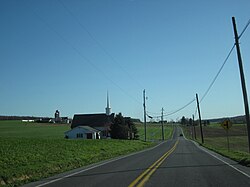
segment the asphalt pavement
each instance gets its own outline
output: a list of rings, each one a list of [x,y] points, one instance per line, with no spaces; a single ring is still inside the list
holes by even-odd
[[[75,186],[98,187],[103,186],[114,187],[127,186],[131,187],[138,186],[172,186],[176,187],[189,186],[218,186],[223,187],[236,186],[238,187],[243,186],[250,187],[250,168],[244,167],[229,159],[223,157],[219,155],[201,147],[193,142],[180,135],[182,131],[180,127],[176,126],[171,140],[166,141],[159,144],[155,147],[138,153],[110,160],[62,174],[36,182],[25,185],[25,187],[35,186],[39,187],[40,186],[52,187],[59,186],[65,187],[70,186]]]

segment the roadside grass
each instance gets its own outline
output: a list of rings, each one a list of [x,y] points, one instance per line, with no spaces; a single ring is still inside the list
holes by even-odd
[[[228,133],[229,137],[229,149],[228,151],[227,137],[226,130],[223,129],[220,125],[221,124],[214,124],[207,126],[203,126],[204,144],[202,144],[200,133],[200,127],[196,126],[196,130],[197,138],[195,141],[199,143],[201,145],[222,155],[232,159],[243,165],[250,167],[250,155],[248,151],[248,141],[247,136],[246,125],[244,124],[233,124],[233,126],[229,129]],[[194,138],[193,137],[191,133],[193,129],[189,126],[182,126],[183,129],[186,137],[190,139]]]
[[[129,140],[68,140],[64,139],[64,132],[70,129],[68,125],[56,125],[32,123],[25,123],[18,121],[0,121],[0,186],[19,186],[29,182],[36,181],[50,176],[97,162],[144,149],[155,145],[151,142],[145,142],[138,140],[133,141]]]
[[[94,163],[144,149],[156,145],[152,142],[161,140],[161,125],[147,125],[147,136],[150,141],[144,142],[144,126],[140,124],[136,125],[138,129],[140,137],[139,140],[132,141],[128,140],[68,140],[64,139],[64,132],[70,129],[70,125],[64,124],[58,125],[50,124],[30,123],[18,121],[0,121],[0,186],[18,186],[57,174]],[[173,126],[165,125],[164,124],[165,140],[169,138],[172,134]]]
[[[107,159],[137,151],[150,146],[150,143],[141,141],[111,140],[78,140],[50,139],[46,140],[42,139],[36,139],[14,138],[4,139],[0,139],[1,146],[0,155],[1,155],[0,162],[1,172],[0,170],[1,184],[20,185],[29,182],[34,181],[59,173],[87,165]]]

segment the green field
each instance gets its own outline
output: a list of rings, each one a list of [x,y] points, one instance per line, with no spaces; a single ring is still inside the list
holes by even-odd
[[[211,124],[211,125],[203,127],[204,142],[203,146],[204,146],[212,150],[230,158],[239,162],[244,165],[250,166],[250,155],[248,151],[248,141],[247,136],[246,125],[244,124],[233,124],[231,128],[230,128],[228,132],[229,142],[229,151],[228,149],[227,138],[227,134],[226,130],[222,128],[220,124]],[[191,133],[192,131],[192,127],[187,126],[183,127],[186,136],[191,139],[193,138]],[[201,144],[200,128],[196,125],[197,142]]]
[[[71,128],[67,125],[53,125],[49,124],[27,123],[16,121],[0,121],[0,182],[0,186],[17,186],[34,181],[76,168],[84,166],[107,159],[137,151],[155,145],[151,142],[146,142],[139,140],[68,140],[64,139],[64,132]],[[152,138],[160,139],[158,134],[159,126],[148,126],[149,135],[152,132],[156,133]],[[172,128],[166,126],[166,132],[167,136],[171,136]],[[139,134],[143,134],[141,127],[138,126]]]
[[[70,129],[70,125],[63,124],[61,125],[57,125],[38,123],[31,123],[18,121],[14,121],[10,120],[11,121],[0,121],[0,137],[3,138],[40,138],[47,139],[47,138],[51,139],[60,138],[58,139],[64,138],[64,132]]]
[[[161,124],[147,123],[146,130],[147,134],[146,135],[147,141],[157,141],[162,140],[162,128]],[[167,126],[165,123],[164,128],[164,139],[166,140],[170,138],[172,134],[173,126],[168,124]],[[136,126],[139,132],[140,141],[141,140],[145,140],[145,137],[144,126],[141,122],[141,124],[137,124]]]

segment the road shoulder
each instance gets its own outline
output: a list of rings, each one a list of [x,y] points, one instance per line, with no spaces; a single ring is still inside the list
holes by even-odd
[[[250,168],[239,164],[239,163],[231,159],[221,155],[220,154],[206,148],[202,146],[196,142],[192,140],[188,140],[187,138],[187,140],[192,142],[201,150],[212,156],[214,158],[218,160],[227,165],[233,169],[244,175],[250,179]]]

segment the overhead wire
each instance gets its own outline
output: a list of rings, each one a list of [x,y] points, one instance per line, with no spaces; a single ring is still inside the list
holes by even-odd
[[[64,8],[68,13],[79,25],[89,36],[97,45],[111,60],[115,64],[119,66],[122,71],[126,73],[129,78],[134,82],[142,89],[144,88],[144,86],[128,72],[111,54],[101,43],[87,28],[78,18],[66,5],[62,0],[57,0]]]
[[[182,107],[178,109],[173,112],[163,115],[164,116],[166,117],[177,113],[178,112],[184,109],[190,105],[195,101],[195,98],[193,99],[185,105]]]
[[[202,102],[209,92],[217,79],[223,69],[225,65],[232,53],[234,48],[235,48],[235,43],[230,50],[223,63],[219,70],[210,84],[208,88],[205,92],[200,100],[200,104]],[[175,111],[165,115],[163,116],[167,116],[172,115],[178,112],[188,106],[196,100],[194,98],[193,100],[183,107]],[[249,19],[246,25],[241,33],[238,37],[240,39],[250,24],[250,19]],[[196,106],[195,113],[194,111],[196,117],[197,114],[197,108]],[[157,117],[161,116],[159,115],[160,116],[155,116]]]
[[[115,65],[119,65],[118,66],[121,70],[127,74],[127,78],[128,76],[133,82],[134,83],[142,89],[146,88],[126,70],[113,56],[102,44],[87,28],[79,19],[63,1],[64,0],[57,0],[64,8],[68,13],[79,25],[89,36],[96,44],[111,60]]]
[[[232,53],[235,46],[235,43],[230,50],[224,61],[219,70],[210,84],[208,88],[203,95],[199,102],[201,103],[207,95],[211,89],[218,77],[223,69],[231,54]],[[195,118],[197,114],[197,112],[198,106],[197,108],[197,105],[194,113]]]
[[[205,92],[200,100],[200,104],[202,102],[209,92],[217,79],[223,69],[225,65],[232,53],[235,46],[235,43],[230,50],[224,61],[219,70],[210,84],[208,88]],[[173,115],[174,114],[180,111],[186,107],[188,106],[196,100],[194,99],[191,101],[186,105],[175,111],[164,115],[165,116]],[[243,30],[239,36],[239,38],[242,36],[250,24],[250,19],[249,19],[246,25]],[[195,113],[195,117],[197,114],[197,108],[196,106]],[[160,116],[155,116],[158,117]]]
[[[224,67],[235,47],[235,42],[228,54],[219,70],[213,80],[204,94],[201,99],[200,102],[201,103],[207,95],[210,90],[218,77]],[[250,24],[250,18],[247,23],[241,33],[238,37],[239,40],[243,35],[246,30]],[[197,114],[197,108],[196,106],[195,115],[196,116]]]
[[[165,117],[170,116],[177,113],[182,110],[189,106],[190,105],[195,101],[195,98],[193,99],[189,102],[183,106],[176,110],[172,112],[164,114],[163,116]],[[149,116],[153,118],[158,118],[162,116],[162,115],[159,114],[161,113],[156,113],[150,112],[148,113],[154,114],[158,114],[160,115],[152,116],[151,116],[147,114],[147,116]]]
[[[238,37],[239,40],[244,33],[248,27],[250,23],[250,19],[249,19],[246,25],[241,33]]]
[[[212,81],[209,86],[205,93],[203,95],[201,99],[200,98],[200,103],[202,102],[207,95],[210,90],[214,84],[221,72],[229,58],[235,46],[235,43],[230,50],[222,65]]]
[[[200,101],[200,103],[202,102],[207,95],[208,93],[211,89],[213,85],[217,79],[225,65],[229,58],[235,46],[235,44],[234,44],[228,54],[219,70],[212,81],[208,88],[202,97]],[[188,106],[193,103],[196,99],[194,97],[194,99],[182,107],[174,111],[164,115],[162,116],[166,116],[164,117],[169,116],[175,114]],[[195,115],[196,117],[197,112],[197,108],[196,106]],[[160,115],[159,116],[155,116],[155,117],[159,117]]]
[[[230,50],[224,61],[219,70],[210,84],[208,88],[205,92],[200,100],[200,104],[202,102],[209,92],[214,84],[218,77],[222,71],[225,65],[232,53],[234,48],[235,48],[235,43]],[[189,103],[177,110],[164,115],[165,116],[173,115],[174,114],[180,111],[185,108],[191,104],[196,100],[194,98],[193,100],[189,102]],[[250,24],[250,19],[249,19],[246,25],[241,33],[238,38],[241,38],[244,33]],[[195,113],[195,117],[197,114],[197,108],[196,106]],[[160,115],[158,116],[154,116],[156,117],[160,117]]]
[[[33,14],[38,18],[52,31],[62,40],[69,46],[73,49],[72,50],[76,52],[85,62],[89,63],[92,67],[98,71],[108,80],[114,85],[118,88],[126,95],[135,101],[136,103],[141,105],[141,102],[136,99],[136,98],[131,95],[120,86],[113,80],[110,77],[91,61],[91,60],[81,53],[81,51],[77,48],[68,40],[61,34],[55,29],[43,18],[33,9],[32,10]]]
[[[33,12],[41,21],[45,23],[46,26],[54,32],[66,43],[83,59],[87,62],[98,71],[102,73],[105,77],[105,78],[111,82],[117,87],[124,93],[135,101],[139,104],[142,104],[138,100],[131,95],[129,94],[115,82],[109,77],[88,58],[84,55],[72,44],[56,30],[52,27],[39,15],[34,11]],[[86,31],[90,37],[104,52],[112,61],[119,65],[121,69],[128,74],[130,78],[137,82],[137,84],[141,86],[141,84],[128,73],[115,59],[103,46],[88,30],[77,18],[69,8],[60,0],[58,0],[58,1],[72,17],[74,17],[76,21],[82,28],[82,29]],[[217,73],[206,91],[202,97],[200,101],[201,102],[202,102],[209,92],[220,74],[225,65],[229,58],[235,46],[235,44],[234,44],[228,54],[222,65]],[[182,107],[174,111],[167,114],[162,115],[164,116],[169,116],[175,114],[180,111],[184,109],[194,102],[195,98]],[[239,36],[239,38],[242,37],[242,36],[248,27],[250,23],[250,18],[243,30]],[[158,116],[153,116],[159,118],[161,116],[160,115]],[[197,112],[197,108],[196,107],[196,111],[195,114]]]

